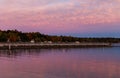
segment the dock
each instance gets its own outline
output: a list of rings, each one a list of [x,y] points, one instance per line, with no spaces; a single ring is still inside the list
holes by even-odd
[[[69,47],[67,48],[71,47],[69,48],[74,47],[109,47],[112,45],[109,43],[0,43],[0,49],[10,49],[8,50],[13,49],[27,49],[40,48],[60,48]]]

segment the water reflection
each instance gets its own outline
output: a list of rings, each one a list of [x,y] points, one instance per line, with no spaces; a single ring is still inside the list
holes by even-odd
[[[113,47],[115,48],[81,48],[61,49],[43,49],[19,50],[15,50],[11,51],[3,50],[0,51],[0,78],[120,78],[120,56],[119,58],[120,52],[119,54],[120,48],[116,47],[118,48]]]
[[[57,51],[57,54],[58,52],[69,52],[70,49],[64,48],[64,49],[20,49],[20,50],[0,50],[0,57],[7,57],[7,58],[16,58],[16,57],[21,57],[22,56],[23,57],[23,56],[38,56],[49,53],[51,54],[51,53],[54,53],[54,52]],[[55,50],[55,51],[54,50]],[[58,50],[58,51],[57,51]]]

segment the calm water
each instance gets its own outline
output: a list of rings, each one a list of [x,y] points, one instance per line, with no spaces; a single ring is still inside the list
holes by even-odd
[[[82,48],[58,49],[49,49],[31,50],[13,50],[15,51],[0,50],[0,78],[120,78],[120,47],[115,47],[113,48]]]

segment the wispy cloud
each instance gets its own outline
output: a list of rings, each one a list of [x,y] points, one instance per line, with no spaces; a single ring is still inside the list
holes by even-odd
[[[105,24],[120,22],[120,0],[58,0],[60,1],[56,0],[0,0],[0,11],[1,9],[0,16],[0,25],[5,26],[36,26],[43,29],[46,29],[46,25],[48,27],[55,28],[59,28],[62,30],[63,26],[66,29],[72,30],[75,26],[76,29],[84,29],[83,25],[103,24]]]

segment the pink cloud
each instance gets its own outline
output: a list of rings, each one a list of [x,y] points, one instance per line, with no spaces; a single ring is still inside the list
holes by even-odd
[[[105,0],[107,1],[99,0],[92,0],[94,1],[86,0],[70,0],[66,1],[60,0],[62,1],[52,0],[30,0],[0,0],[2,1],[0,7],[1,12],[0,13],[0,26],[5,26],[1,28],[20,28],[25,27],[29,29],[30,28],[35,27],[36,29],[48,31],[53,31],[53,29],[56,31],[68,31],[68,32],[73,30],[82,31],[88,31],[89,26],[89,24],[91,28],[93,28],[95,27],[91,25],[102,24],[116,23],[120,22],[120,1],[118,0]]]

